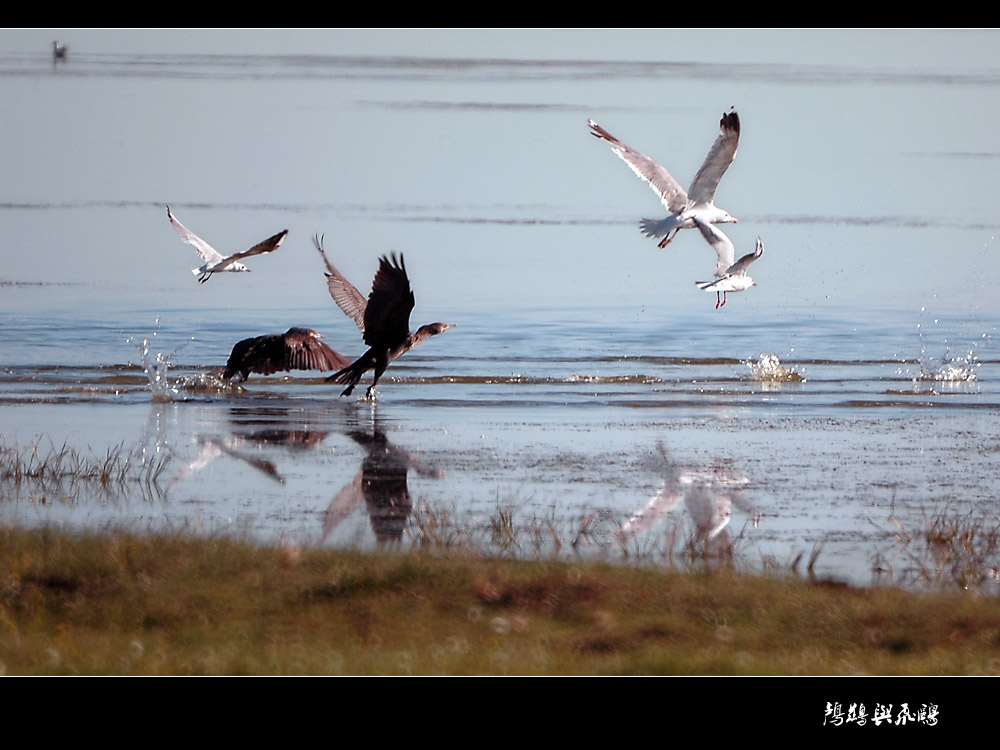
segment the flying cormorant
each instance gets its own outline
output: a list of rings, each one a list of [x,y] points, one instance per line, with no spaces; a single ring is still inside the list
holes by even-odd
[[[324,251],[321,237],[315,236],[314,243],[325,263],[328,289],[335,302],[358,326],[369,349],[353,363],[326,379],[333,382],[348,385],[341,395],[349,395],[366,371],[374,369],[373,381],[366,394],[366,399],[373,399],[377,383],[389,364],[425,339],[455,326],[448,324],[434,323],[422,326],[415,332],[409,331],[409,317],[415,303],[402,256],[382,257],[368,300],[331,264]]]

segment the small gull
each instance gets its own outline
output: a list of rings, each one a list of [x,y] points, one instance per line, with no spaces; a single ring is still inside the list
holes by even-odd
[[[736,155],[740,132],[740,123],[736,110],[731,110],[720,119],[721,131],[686,193],[664,166],[621,142],[592,120],[587,120],[594,136],[611,144],[613,150],[643,180],[647,182],[658,196],[670,215],[661,220],[643,219],[639,225],[646,236],[664,238],[658,245],[662,248],[666,247],[680,229],[694,228],[696,219],[711,223],[738,223],[737,219],[714,204],[715,193],[720,181]]]
[[[285,230],[261,242],[247,250],[230,255],[225,257],[205,241],[182,225],[173,215],[168,206],[167,215],[172,225],[183,241],[194,246],[206,264],[196,269],[192,269],[192,273],[199,276],[199,282],[204,284],[214,273],[223,272],[248,272],[251,270],[239,261],[244,258],[275,251],[289,231]]]
[[[696,224],[705,238],[717,252],[718,260],[714,280],[695,282],[701,290],[717,293],[717,309],[726,304],[726,295],[730,292],[740,292],[756,285],[752,278],[747,274],[750,265],[763,254],[763,244],[758,236],[755,251],[745,255],[735,262],[735,249],[731,240],[718,227],[695,218]]]

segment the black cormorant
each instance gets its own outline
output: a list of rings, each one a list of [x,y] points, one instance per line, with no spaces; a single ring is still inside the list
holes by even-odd
[[[336,352],[319,340],[324,336],[308,328],[293,327],[283,334],[265,335],[241,340],[234,346],[222,376],[226,380],[239,374],[244,381],[252,373],[267,375],[280,371],[297,370],[318,370],[322,371],[339,370],[349,365],[350,361]]]
[[[409,331],[409,317],[415,303],[402,256],[382,257],[373,282],[372,290],[367,300],[361,294],[329,261],[322,246],[322,238],[317,236],[313,242],[325,261],[328,290],[336,303],[358,325],[369,348],[362,356],[327,379],[347,386],[341,395],[349,395],[365,373],[371,369],[375,371],[373,381],[366,394],[366,398],[374,398],[375,386],[389,364],[425,339],[455,326],[448,324],[434,323],[422,326],[415,332]]]

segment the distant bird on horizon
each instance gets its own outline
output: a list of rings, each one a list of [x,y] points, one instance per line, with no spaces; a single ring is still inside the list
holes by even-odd
[[[238,260],[275,251],[288,233],[287,229],[270,237],[247,250],[229,255],[225,257],[205,241],[182,225],[173,215],[167,205],[167,215],[173,227],[184,242],[193,245],[206,263],[197,269],[192,269],[192,273],[199,276],[199,283],[205,283],[214,273],[225,272],[247,272],[251,270]]]
[[[235,344],[221,377],[227,380],[239,375],[242,382],[252,373],[269,375],[279,371],[302,370],[315,370],[322,371],[339,370],[349,365],[350,361],[319,340],[326,337],[314,330],[300,327],[293,327],[283,334],[264,335],[241,340]]]
[[[65,61],[68,53],[68,46],[57,41],[52,41],[53,61],[54,66],[60,61]]]
[[[682,187],[661,164],[624,144],[592,120],[587,120],[594,136],[611,144],[612,149],[639,177],[650,185],[670,214],[662,220],[642,219],[639,227],[647,237],[664,237],[658,246],[663,249],[670,243],[680,229],[694,228],[696,217],[707,223],[738,223],[737,219],[714,204],[715,194],[720,181],[736,155],[740,133],[740,120],[735,110],[731,109],[728,113],[724,113],[720,122],[721,131],[686,193]]]
[[[757,238],[755,251],[745,255],[735,262],[735,248],[731,240],[719,228],[696,218],[696,223],[702,234],[717,252],[718,260],[715,274],[716,278],[712,281],[695,282],[698,287],[705,291],[717,293],[717,309],[725,305],[727,293],[743,291],[757,285],[748,274],[749,266],[763,254],[763,245],[761,239]]]
[[[345,314],[355,321],[362,333],[364,342],[371,348],[353,363],[326,379],[332,382],[348,385],[340,396],[349,395],[367,370],[374,370],[374,379],[364,398],[374,401],[376,385],[389,364],[429,337],[454,327],[450,324],[434,323],[421,326],[415,333],[409,330],[409,316],[416,302],[409,283],[402,255],[382,256],[373,283],[372,290],[367,300],[329,261],[323,248],[323,238],[315,235],[314,243],[326,266],[327,285],[332,298]]]

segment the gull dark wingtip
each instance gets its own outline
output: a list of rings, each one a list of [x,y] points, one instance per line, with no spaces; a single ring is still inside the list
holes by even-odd
[[[720,121],[720,127],[724,130],[730,130],[737,133],[740,133],[740,123],[739,116],[734,108],[728,112],[724,113]]]

